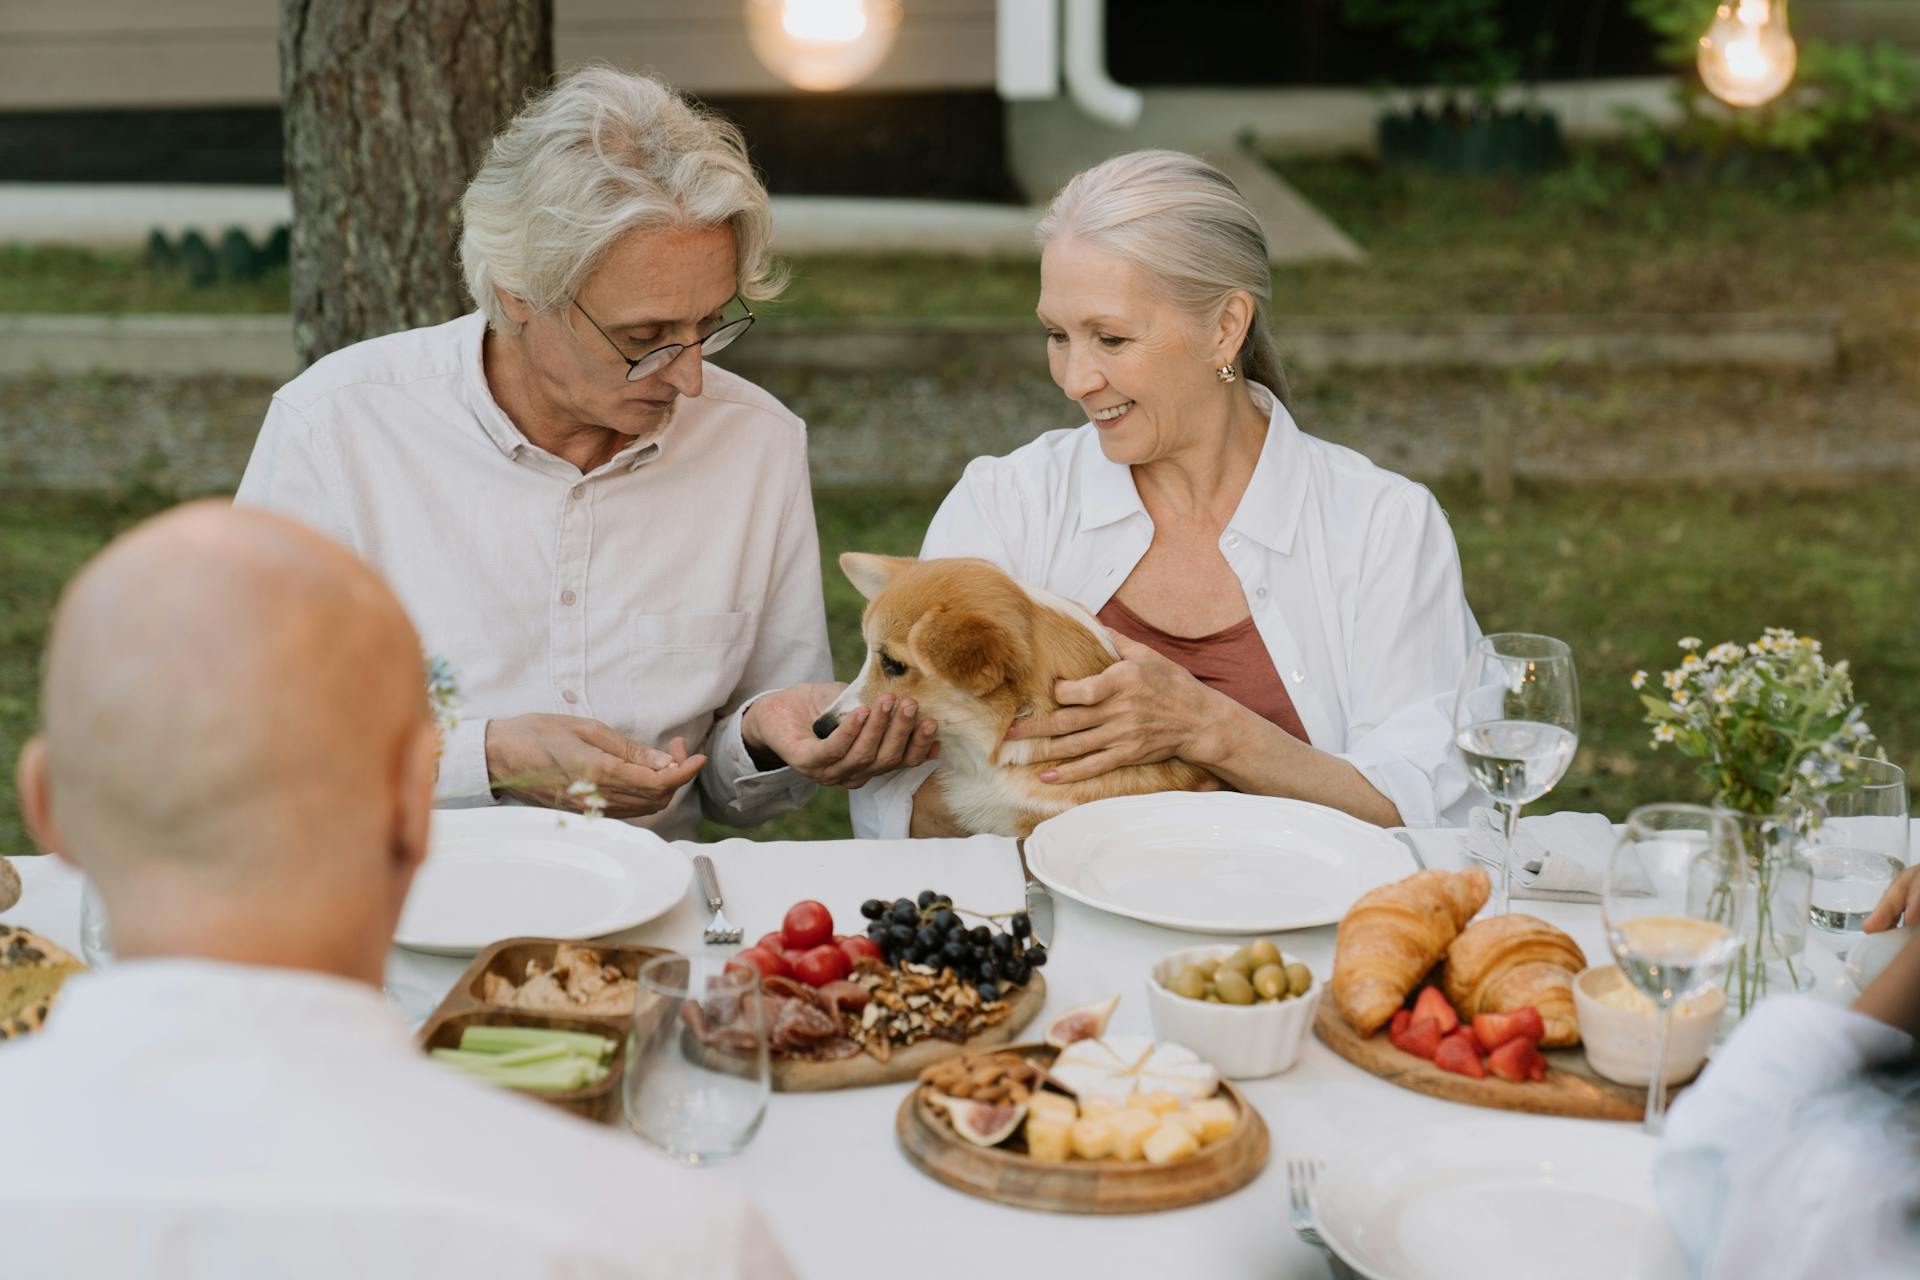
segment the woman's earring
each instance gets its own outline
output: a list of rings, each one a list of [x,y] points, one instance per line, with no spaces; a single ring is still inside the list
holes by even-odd
[[[1221,383],[1231,383],[1237,380],[1238,374],[1235,366],[1231,363],[1226,363],[1215,369],[1216,379]]]

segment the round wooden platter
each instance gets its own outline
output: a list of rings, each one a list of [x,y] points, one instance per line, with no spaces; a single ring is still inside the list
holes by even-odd
[[[928,1100],[928,1087],[915,1088],[902,1103],[896,1117],[896,1133],[903,1151],[914,1165],[948,1186],[975,1196],[1018,1207],[1060,1213],[1091,1214],[1132,1214],[1177,1208],[1224,1197],[1253,1181],[1265,1167],[1270,1147],[1268,1130],[1258,1112],[1234,1086],[1222,1080],[1220,1092],[1238,1108],[1239,1120],[1233,1132],[1184,1159],[1159,1166],[1143,1160],[1038,1162],[1028,1156],[1018,1135],[1006,1147],[984,1148],[965,1142]],[[1042,1044],[1010,1045],[1009,1050],[1050,1060],[1056,1051]]]
[[[836,1061],[771,1060],[772,1089],[783,1092],[810,1092],[865,1087],[915,1079],[927,1067],[955,1057],[1001,1048],[1033,1021],[1046,1000],[1046,983],[1036,971],[1011,999],[1011,1016],[962,1043],[930,1039],[896,1050],[885,1063],[865,1053]],[[721,1066],[730,1056],[704,1045],[691,1050],[712,1065]]]
[[[1413,1091],[1454,1102],[1511,1111],[1585,1119],[1637,1122],[1644,1117],[1647,1091],[1607,1080],[1593,1071],[1579,1047],[1542,1050],[1549,1069],[1544,1081],[1510,1082],[1491,1075],[1479,1080],[1441,1069],[1429,1061],[1394,1047],[1384,1031],[1363,1038],[1349,1026],[1330,1000],[1322,1003],[1316,1015],[1315,1032],[1319,1039],[1339,1056],[1380,1078]]]

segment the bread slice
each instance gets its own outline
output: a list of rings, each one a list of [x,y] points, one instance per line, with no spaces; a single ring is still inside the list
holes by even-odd
[[[77,958],[44,937],[23,928],[0,924],[0,1039],[26,1033],[40,1026],[66,978],[86,968]]]

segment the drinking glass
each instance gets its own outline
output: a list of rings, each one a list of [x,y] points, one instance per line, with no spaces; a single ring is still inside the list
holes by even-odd
[[[1579,741],[1579,699],[1577,677],[1570,648],[1559,639],[1526,633],[1500,633],[1482,637],[1470,658],[1453,709],[1455,741],[1472,779],[1488,793],[1505,818],[1502,863],[1495,879],[1494,915],[1509,911],[1515,825],[1522,806],[1544,796],[1565,774]]]
[[[770,1090],[768,1037],[758,971],[743,965],[727,971],[721,958],[668,955],[649,959],[639,971],[633,1029],[623,1083],[623,1100],[628,1124],[646,1143],[675,1158],[696,1165],[737,1153],[749,1143],[761,1124]]]
[[[1656,1021],[1645,1117],[1646,1132],[1657,1135],[1663,1127],[1666,1104],[1666,1048],[1674,1005],[1710,990],[1741,951],[1746,919],[1753,909],[1749,872],[1736,829],[1725,814],[1696,805],[1654,804],[1631,812],[1608,863],[1601,910],[1609,947],[1626,979],[1654,1002]]]
[[[82,882],[79,934],[82,955],[90,967],[99,969],[114,959],[106,909],[89,877]]]
[[[1905,771],[1890,762],[1852,756],[1842,760],[1847,775],[1861,779],[1859,789],[1822,797],[1823,817],[1806,852],[1814,877],[1810,915],[1812,925],[1828,932],[1857,933],[1890,882],[1907,864],[1909,837],[1909,793]]]

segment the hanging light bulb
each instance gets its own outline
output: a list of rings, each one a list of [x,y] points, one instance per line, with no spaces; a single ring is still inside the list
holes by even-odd
[[[771,71],[798,88],[815,91],[842,89],[871,75],[891,49],[901,16],[898,0],[745,0],[748,39],[757,58]]]
[[[1797,64],[1797,47],[1788,30],[1785,0],[1727,0],[1719,5],[1714,22],[1701,38],[1697,65],[1705,85],[1715,96],[1736,107],[1755,107],[1774,99],[1792,82]]]

